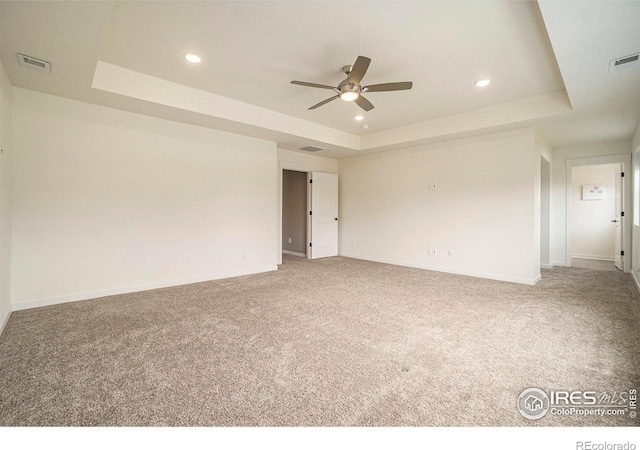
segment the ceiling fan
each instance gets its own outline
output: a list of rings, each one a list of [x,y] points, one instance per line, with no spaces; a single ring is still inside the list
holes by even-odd
[[[377,92],[407,90],[412,88],[412,82],[402,82],[386,83],[364,86],[360,84],[372,59],[359,55],[354,64],[342,67],[342,71],[347,75],[346,79],[339,83],[337,87],[301,81],[291,81],[291,84],[333,90],[337,94],[312,106],[307,109],[312,110],[324,105],[340,97],[343,101],[353,101],[365,111],[369,111],[374,108],[373,104],[363,97],[361,93],[368,92]]]

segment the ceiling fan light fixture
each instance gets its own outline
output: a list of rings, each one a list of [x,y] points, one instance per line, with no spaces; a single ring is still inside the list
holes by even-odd
[[[360,95],[356,92],[352,91],[345,91],[347,92],[342,92],[340,95],[341,99],[345,101],[354,101]]]
[[[334,91],[335,95],[308,108],[308,110],[313,110],[339,98],[347,102],[355,102],[363,111],[371,111],[375,106],[361,94],[364,92],[382,92],[408,90],[412,88],[413,83],[409,81],[403,82],[384,83],[365,86],[361,83],[362,79],[366,73],[371,59],[363,56],[358,56],[354,64],[342,67],[342,71],[348,76],[336,87],[328,85],[295,80],[291,81],[291,84],[330,90]]]
[[[343,100],[348,102],[356,100],[359,96],[361,87],[359,85],[353,84],[347,82],[339,87],[340,97]]]

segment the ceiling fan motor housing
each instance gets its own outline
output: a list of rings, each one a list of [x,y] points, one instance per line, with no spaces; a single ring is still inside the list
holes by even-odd
[[[338,86],[341,95],[347,93],[354,93],[358,95],[361,93],[361,86],[356,84],[350,83],[346,80]]]

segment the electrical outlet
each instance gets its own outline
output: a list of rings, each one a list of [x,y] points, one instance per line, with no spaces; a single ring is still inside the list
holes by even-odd
[[[428,248],[428,255],[431,256],[437,256],[437,249],[432,248]]]
[[[292,239],[290,238],[288,238],[288,243],[291,244],[292,243]]]
[[[448,252],[448,256],[449,258],[453,257],[453,251],[449,250]]]
[[[437,190],[437,184],[433,183],[431,183],[427,185],[427,190]]]

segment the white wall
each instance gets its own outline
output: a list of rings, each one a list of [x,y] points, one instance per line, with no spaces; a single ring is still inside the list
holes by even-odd
[[[323,157],[313,153],[306,153],[290,151],[288,150],[278,149],[278,158],[280,165],[283,169],[306,171],[316,171],[330,173],[338,173],[338,160],[331,158]]]
[[[536,129],[534,131],[535,163],[536,165],[534,177],[534,223],[536,224],[534,230],[534,244],[535,264],[539,267],[550,267],[549,257],[550,251],[550,169],[553,154],[553,150],[542,134]]]
[[[615,187],[616,175],[620,170],[620,164],[608,164],[604,165],[572,167],[572,200],[571,204],[572,252],[572,257],[606,260],[613,261],[615,256],[615,241],[616,225],[610,221],[615,218]],[[600,182],[603,192],[601,200],[584,200],[582,194],[582,186]]]
[[[348,159],[339,161],[340,187],[340,254],[345,256],[529,284],[535,283],[539,277],[539,243],[535,237],[540,225],[535,221],[536,181],[539,177],[540,159],[534,140],[534,129],[511,132]],[[437,256],[428,256],[429,248],[438,250]],[[437,190],[428,190],[429,184],[436,184]]]
[[[278,261],[278,265],[282,263],[282,211],[282,172],[284,169],[303,172],[310,172],[314,171],[330,173],[338,173],[338,162],[336,159],[328,158],[313,154],[290,151],[288,150],[278,149],[278,169],[277,173],[278,179],[278,198],[277,202],[278,220],[277,233],[276,237],[278,244],[276,257]]]
[[[12,304],[15,309],[132,291],[276,269],[276,243],[277,151],[275,143],[129,113],[20,89],[13,88],[13,207]]]
[[[0,334],[11,312],[10,289],[11,239],[11,157],[12,153],[11,136],[11,85],[3,66],[0,61],[0,147],[2,151],[0,155]]]
[[[626,141],[613,141],[615,142],[593,144],[580,146],[554,149],[552,166],[551,209],[551,256],[552,264],[561,266],[566,265],[570,262],[566,254],[567,234],[567,161],[580,158],[598,157],[614,155],[630,154],[630,143]]]
[[[551,162],[541,156],[540,161],[540,171],[541,175],[540,188],[540,261],[541,267],[551,267],[550,250],[551,246],[550,241],[551,217],[550,218],[551,198]]]
[[[632,139],[631,148],[633,155],[633,170],[634,174],[633,181],[633,218],[632,241],[632,271],[636,284],[640,291],[640,122]]]

